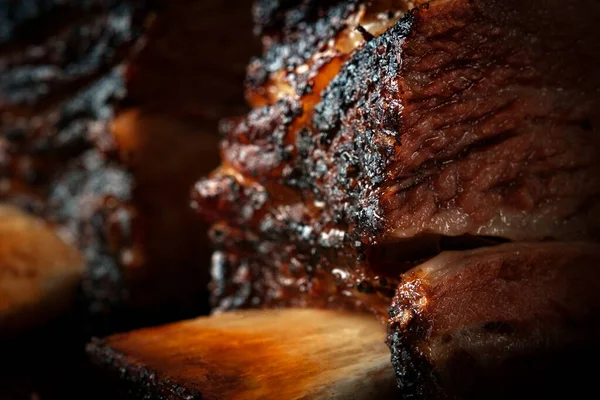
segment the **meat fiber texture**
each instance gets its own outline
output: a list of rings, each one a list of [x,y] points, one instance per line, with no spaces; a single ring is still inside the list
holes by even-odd
[[[408,396],[438,399],[467,398],[505,399],[583,397],[593,389],[598,368],[595,361],[600,349],[596,340],[600,327],[598,266],[600,262],[600,247],[595,243],[512,243],[469,251],[443,253],[405,274],[391,308],[389,344],[401,391]]]
[[[252,47],[246,43],[226,52],[220,47],[237,42],[240,32],[251,31],[248,3],[229,8],[226,14],[216,1],[137,2],[100,0],[96,1],[33,1],[11,2],[0,10],[0,199],[44,217],[61,235],[84,255],[88,265],[82,287],[88,308],[94,313],[109,314],[118,311],[147,311],[156,316],[163,310],[174,316],[206,311],[205,297],[209,258],[204,224],[189,210],[189,192],[196,178],[217,166],[216,123],[221,116],[245,111],[241,84]],[[221,41],[206,40],[210,34]]]
[[[594,22],[600,11],[595,1],[550,2],[436,0],[429,2],[381,1],[284,2],[260,0],[255,7],[256,31],[262,34],[264,53],[249,64],[246,87],[247,99],[253,108],[246,116],[222,122],[221,167],[195,185],[194,206],[213,226],[213,301],[217,311],[246,307],[312,306],[370,311],[390,326],[390,343],[400,384],[406,395],[439,396],[456,383],[450,379],[428,394],[417,385],[403,371],[414,361],[416,374],[421,378],[436,370],[437,355],[428,356],[428,335],[420,345],[397,319],[400,294],[408,291],[415,268],[447,250],[467,257],[471,249],[516,241],[540,256],[523,264],[531,266],[531,275],[520,274],[515,278],[525,291],[524,279],[536,279],[537,274],[562,274],[580,264],[576,260],[596,245],[600,232],[600,144],[596,130],[600,121],[600,57],[593,49],[600,38]],[[524,307],[549,307],[547,303],[530,302],[534,297],[547,298],[555,284],[577,294],[578,279],[553,281],[541,279],[532,296],[524,298]],[[556,342],[569,348],[575,343],[588,343],[590,336],[565,334],[565,319],[546,322],[559,332]],[[550,338],[539,329],[505,342],[530,344]],[[466,299],[451,310],[457,330],[463,328]],[[552,263],[549,272],[542,267],[562,248],[570,261]],[[596,257],[586,257],[588,279],[595,275]],[[580,318],[584,325],[598,320],[594,311]],[[576,300],[590,309],[594,299],[582,295]],[[425,325],[415,321],[410,329],[428,332]],[[494,351],[505,345],[495,341]],[[512,258],[508,250],[499,257]]]
[[[375,12],[355,1],[323,6],[307,2],[273,13],[279,34],[265,33],[265,56],[250,63],[247,96],[254,107],[247,117],[223,123],[222,167],[196,186],[198,210],[217,223],[214,234],[223,242],[221,262],[230,250],[239,255],[247,246],[251,259],[265,253],[266,268],[277,274],[292,269],[297,254],[313,259],[299,262],[315,270],[338,271],[344,288],[354,292],[369,272],[394,279],[405,269],[404,262],[390,267],[406,249],[413,247],[409,261],[439,250],[441,239],[463,237],[469,242],[488,239],[492,241],[595,240],[599,235],[598,198],[600,191],[598,145],[598,81],[596,56],[587,57],[595,36],[587,24],[575,24],[570,13],[565,14],[563,5],[549,4],[543,10],[527,5],[449,1],[436,1],[404,14],[411,4],[375,2]],[[290,247],[289,268],[269,262],[272,245]],[[314,272],[300,271],[301,278],[310,281]],[[257,7],[260,22],[268,2]],[[226,273],[226,263],[217,268],[217,275]],[[304,22],[286,23],[292,16]],[[567,9],[580,10],[584,5],[572,5]],[[363,27],[359,37],[354,36],[359,25]]]

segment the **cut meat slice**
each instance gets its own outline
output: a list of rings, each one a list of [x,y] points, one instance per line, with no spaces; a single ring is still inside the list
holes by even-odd
[[[389,344],[400,387],[406,395],[427,398],[531,398],[554,392],[550,398],[555,398],[560,389],[580,393],[579,383],[589,387],[585,380],[599,372],[595,362],[589,363],[599,352],[597,337],[600,332],[600,282],[597,278],[600,265],[600,250],[595,244],[567,244],[563,243],[523,244],[516,243],[470,251],[444,253],[405,274],[397,291],[390,313]]]
[[[297,29],[288,21],[283,23],[286,34],[282,36],[270,28],[265,42],[265,57],[254,61],[249,68],[248,98],[253,105],[266,105],[251,112],[247,119],[222,124],[227,139],[222,144],[223,165],[211,177],[197,184],[194,197],[196,210],[211,222],[224,221],[221,231],[229,245],[216,244],[223,253],[216,260],[238,260],[232,264],[214,263],[215,276],[220,277],[213,287],[226,287],[232,290],[219,291],[220,309],[250,305],[331,304],[352,294],[348,290],[360,284],[366,277],[354,267],[359,251],[343,247],[351,237],[346,237],[323,211],[323,205],[312,193],[304,178],[295,171],[300,148],[289,137],[306,138],[304,127],[310,125],[314,106],[320,100],[320,94],[348,58],[374,34],[380,34],[396,22],[409,6],[404,1],[394,2],[374,2],[368,6],[359,2],[345,2],[320,4],[316,2],[279,4],[275,14],[295,15],[307,24],[306,31]],[[274,248],[281,249],[281,239],[289,239],[291,247],[281,254],[291,262],[297,257],[303,260],[316,259],[307,254],[313,247],[330,247],[330,254],[317,257],[328,267],[307,266],[294,274],[308,272],[308,276],[298,281],[279,271],[283,266],[268,257],[266,247],[259,248],[260,242],[252,237],[268,238]],[[343,260],[339,290],[332,285],[331,270],[336,262]],[[251,296],[249,290],[240,290],[251,286],[271,288],[270,294]],[[311,293],[338,293],[330,299],[311,297]],[[340,300],[351,308],[362,307],[351,295],[348,301]],[[236,245],[254,249],[252,257]],[[257,14],[263,12],[267,2],[261,2],[257,8]],[[225,282],[235,275],[246,282]],[[235,238],[235,231],[243,231],[241,242]],[[321,285],[312,284],[316,275],[321,276]],[[372,307],[385,314],[385,306]],[[222,274],[224,265],[229,265],[228,273]],[[237,274],[237,268],[247,272]]]
[[[333,80],[316,109],[315,125],[325,145],[315,146],[312,171],[323,180],[324,200],[350,223],[356,224],[363,237],[378,241],[410,237],[426,232],[446,235],[479,234],[519,240],[597,238],[599,147],[597,130],[600,78],[596,72],[600,59],[589,52],[600,36],[590,16],[600,13],[597,3],[585,1],[565,5],[561,2],[475,1],[443,0],[418,8],[388,32],[368,43]]]
[[[148,328],[93,341],[86,347],[92,360],[106,372],[107,377],[116,378],[138,397],[150,400],[216,399],[302,399],[326,400],[352,399],[357,400],[395,398],[394,378],[385,344],[380,340],[385,329],[369,316],[312,309],[289,309],[285,310],[252,310],[199,318],[158,327]]]
[[[317,6],[310,2],[291,2],[272,14],[274,26],[263,22],[267,55],[250,66],[249,99],[256,108],[244,118],[224,124],[223,164],[212,176],[196,184],[195,207],[212,222],[229,227],[222,232],[244,231],[243,247],[216,248],[237,257],[241,264],[256,264],[247,254],[261,255],[260,243],[279,243],[301,257],[307,281],[336,270],[351,279],[326,280],[337,287],[328,289],[357,295],[362,275],[373,286],[382,279],[393,283],[402,272],[443,250],[442,242],[466,239],[468,249],[486,242],[558,240],[565,241],[600,239],[600,137],[596,132],[600,122],[600,53],[590,51],[600,39],[594,20],[600,9],[594,1],[580,0],[567,6],[561,1],[546,2],[438,0],[416,7],[406,2],[336,2]],[[383,3],[389,7],[373,33],[360,28],[374,9],[380,12]],[[277,69],[267,62],[277,51],[290,52],[297,47],[311,50],[290,59],[277,58]],[[287,264],[284,260],[260,256],[263,269],[284,272]],[[309,35],[324,33],[315,46],[300,47],[303,26]],[[296,15],[308,19],[296,28],[287,19]],[[360,295],[367,309],[382,309],[369,306],[369,296]],[[257,69],[266,77],[254,86]],[[349,39],[356,30],[363,32],[360,40]],[[261,274],[252,274],[254,280],[267,279]]]

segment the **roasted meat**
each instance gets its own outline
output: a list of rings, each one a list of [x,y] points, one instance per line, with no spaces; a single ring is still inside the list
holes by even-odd
[[[389,399],[396,391],[393,372],[389,367],[389,353],[380,338],[386,329],[370,316],[326,310],[297,308],[281,310],[249,310],[213,316],[206,316],[157,327],[147,328],[114,335],[105,339],[92,341],[87,347],[91,360],[105,371],[105,378],[126,385],[133,397],[154,400],[211,399],[284,399],[344,400],[350,398],[358,400],[377,398]]]
[[[215,274],[233,282],[245,273],[249,278],[241,281],[271,283],[271,293],[291,286],[311,297],[311,283],[332,272],[339,284],[327,287],[345,296],[363,291],[377,293],[410,267],[448,247],[473,247],[511,240],[597,240],[599,232],[600,145],[595,129],[600,119],[600,77],[595,72],[600,60],[589,51],[598,38],[591,16],[597,15],[598,5],[585,1],[565,7],[562,2],[551,2],[540,8],[529,3],[434,1],[405,13],[411,4],[339,2],[325,5],[305,2],[271,13],[273,19],[264,26],[265,57],[250,63],[247,96],[255,108],[244,118],[223,123],[222,166],[209,178],[196,185],[196,206],[203,215],[218,223],[213,233],[219,248]],[[248,304],[262,302],[246,288],[238,291]],[[269,8],[269,2],[257,6],[259,24]],[[273,295],[273,303],[299,300]],[[272,246],[290,249],[273,257]],[[230,298],[222,304],[244,303]],[[286,20],[293,17],[304,21],[300,24]],[[286,272],[301,269],[298,276]],[[222,293],[235,297],[236,290]]]
[[[278,4],[260,1],[254,8],[258,31],[263,32],[264,56],[250,62],[247,81],[247,97],[254,108],[246,118],[226,121],[221,125],[226,139],[222,143],[223,165],[209,178],[196,185],[194,205],[203,216],[217,223],[210,233],[219,250],[213,257],[214,292],[217,308],[224,309],[253,305],[310,305],[343,304],[350,293],[344,285],[337,287],[331,274],[332,258],[339,258],[340,276],[352,286],[351,281],[360,279],[356,260],[359,255],[354,245],[342,246],[351,236],[344,237],[346,228],[339,229],[313,190],[313,180],[306,168],[313,140],[309,132],[312,126],[313,109],[320,99],[320,93],[357,48],[371,35],[380,33],[395,23],[408,7],[403,2],[401,8],[390,8],[378,3],[368,7],[358,2],[305,2]],[[322,290],[323,296],[311,296],[313,292]],[[384,314],[387,307],[384,302],[381,309]],[[318,275],[324,280],[318,284]],[[317,258],[325,264],[319,266]],[[339,302],[329,301],[339,297]]]
[[[246,96],[253,109],[246,116],[222,122],[221,167],[195,185],[194,208],[213,225],[210,235],[214,244],[212,296],[217,311],[246,307],[314,306],[371,311],[385,322],[397,288],[412,293],[405,280],[426,261],[444,259],[444,251],[457,251],[456,255],[497,254],[511,263],[510,242],[530,243],[538,256],[524,262],[541,271],[556,252],[566,249],[565,263],[578,265],[578,242],[587,243],[586,255],[600,238],[600,141],[597,131],[600,121],[600,57],[594,49],[600,38],[595,21],[600,14],[600,4],[591,0],[530,2],[490,0],[378,1],[259,1],[255,8],[256,31],[262,35],[264,54],[249,64]],[[577,291],[579,271],[570,280],[541,281],[536,289],[548,300],[555,284],[577,297],[573,301],[591,310],[594,299]],[[400,383],[412,384],[397,353],[404,334],[397,322],[398,294],[391,312],[391,346]],[[556,326],[557,343],[570,348],[590,340],[585,327],[561,330],[566,321],[548,319],[547,326]],[[505,358],[520,358],[518,343],[536,352],[535,341],[553,340],[552,333],[526,331]],[[427,355],[417,372],[444,364],[437,354]],[[494,321],[495,310],[481,302],[482,325]],[[526,296],[522,308],[550,307]],[[593,256],[580,274],[595,276]],[[470,317],[463,301],[451,312]],[[467,329],[457,317],[450,329]],[[555,366],[558,359],[549,349],[547,360]],[[428,346],[431,332],[424,332],[423,346]],[[558,260],[547,268],[566,269]],[[511,304],[503,304],[498,312],[510,312]],[[592,311],[583,319],[594,322],[597,317]],[[409,361],[419,362],[416,353],[408,354]],[[528,287],[520,275],[515,284]],[[419,346],[410,337],[407,346]],[[499,341],[491,349],[499,352]]]
[[[242,32],[251,31],[248,1],[227,8],[226,14],[220,1],[131,2],[127,1],[72,1],[10,1],[0,8],[0,198],[42,217],[55,226],[60,235],[81,251],[88,264],[83,286],[90,310],[103,313],[118,310],[150,310],[156,316],[161,309],[169,309],[171,319],[182,313],[206,311],[205,299],[209,257],[205,236],[205,226],[189,208],[189,193],[194,181],[217,165],[216,122],[224,115],[245,112],[242,86],[244,67],[252,52],[252,44],[236,40]],[[209,34],[219,40],[205,40]]]
[[[583,388],[590,386],[589,379],[599,371],[594,360],[600,349],[596,340],[600,330],[600,282],[597,278],[600,265],[600,248],[594,244],[546,243],[542,244],[516,243],[470,251],[444,253],[405,274],[396,294],[390,313],[391,321],[390,345],[400,387],[405,395],[420,398],[532,398],[536,397],[557,398],[558,394],[584,393]]]
[[[80,154],[96,147],[112,146],[109,132],[115,106],[126,90],[122,72],[124,61],[142,31],[143,5],[138,9],[128,2],[65,2],[14,2],[3,8],[4,18],[13,27],[2,46],[0,82],[1,87],[0,108],[2,115],[0,142],[4,144],[3,162],[0,171],[3,200],[12,202],[59,225],[62,235],[74,246],[81,248],[86,260],[93,256],[88,248],[80,245],[80,230],[61,229],[65,221],[50,203],[51,191],[59,188],[65,166]],[[106,260],[97,274],[104,278],[111,273],[112,264]],[[84,169],[77,180],[81,184],[96,177]],[[79,213],[79,203],[71,206],[70,214]],[[105,163],[105,155],[98,153],[96,163]],[[128,176],[128,172],[122,167],[118,174]],[[27,32],[36,32],[40,35],[29,36]],[[44,26],[41,32],[36,26]]]

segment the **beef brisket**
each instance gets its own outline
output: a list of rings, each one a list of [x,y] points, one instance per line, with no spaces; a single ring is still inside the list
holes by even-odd
[[[596,244],[547,243],[543,244],[517,243],[470,251],[444,253],[405,274],[392,305],[389,342],[400,388],[408,396],[431,398],[556,398],[566,394],[585,393],[584,388],[590,388],[589,379],[598,371],[594,359],[600,349],[595,340],[600,330],[598,269],[600,261],[600,250]]]
[[[245,118],[224,123],[223,166],[196,186],[196,207],[206,217],[245,237],[239,240],[259,253],[262,239],[296,247],[295,253],[318,253],[318,259],[343,256],[344,262],[309,263],[312,271],[341,269],[341,290],[354,293],[363,280],[362,269],[392,280],[407,269],[405,260],[417,261],[434,255],[445,237],[478,238],[496,240],[597,240],[599,232],[599,145],[595,129],[598,119],[600,78],[594,72],[599,58],[589,52],[598,35],[584,14],[594,15],[596,5],[584,3],[567,7],[555,1],[542,7],[500,2],[435,1],[412,10],[396,22],[409,5],[376,15],[377,24],[347,47],[339,47],[371,15],[367,6],[349,1],[340,15],[339,4],[307,12],[308,2],[281,13],[324,15],[320,20],[306,22],[307,38],[294,30],[268,40],[265,63],[277,46],[287,46],[283,54],[293,54],[296,47],[312,47],[312,57],[279,57],[277,71],[271,71],[258,87],[253,77],[256,60],[250,67],[249,98],[255,109]],[[315,47],[303,42],[324,24],[332,27]],[[403,254],[412,243],[419,258]],[[265,268],[284,269],[266,260]]]
[[[537,2],[461,0],[436,0],[428,2],[384,1],[364,2],[260,1],[255,8],[257,31],[263,35],[264,55],[248,66],[247,97],[253,109],[245,116],[222,123],[221,167],[195,185],[194,208],[213,225],[211,235],[216,251],[213,257],[213,301],[218,310],[252,307],[312,306],[372,311],[384,322],[397,286],[410,298],[419,294],[411,285],[411,274],[455,252],[468,270],[470,254],[489,254],[520,267],[519,251],[534,253],[521,264],[553,275],[577,265],[571,279],[540,280],[536,289],[547,303],[525,296],[522,309],[547,309],[555,286],[577,294],[580,276],[594,277],[596,261],[593,249],[600,236],[600,142],[596,131],[600,120],[600,57],[593,49],[600,37],[594,21],[600,9],[594,0]],[[419,342],[398,325],[399,298],[397,293],[392,310],[390,343],[400,384],[408,395],[427,391],[415,388],[445,361],[436,354],[417,355]],[[557,330],[556,346],[586,346],[591,337],[584,328],[561,329],[568,321],[538,316]],[[519,343],[536,353],[535,343],[554,340],[549,332],[527,330],[518,338],[509,337],[506,359],[521,359]],[[425,347],[435,339],[424,323],[414,322]],[[572,300],[590,311],[594,300],[586,289]],[[444,311],[469,316],[465,300]],[[482,300],[482,324],[497,322]],[[564,359],[550,349],[545,360],[556,366]],[[471,329],[456,317],[449,330]],[[439,388],[452,387],[452,379],[441,374]],[[517,287],[528,288],[526,274],[515,278]],[[510,313],[511,304],[496,304],[499,313]],[[483,367],[493,371],[495,365],[473,362],[472,369]],[[591,311],[581,321],[595,323],[597,315]],[[482,268],[493,272],[495,266],[484,257]],[[534,326],[537,316],[524,312],[523,317]],[[489,343],[491,351],[500,351],[500,342]],[[446,392],[431,390],[431,398]],[[553,258],[564,250],[565,258]]]

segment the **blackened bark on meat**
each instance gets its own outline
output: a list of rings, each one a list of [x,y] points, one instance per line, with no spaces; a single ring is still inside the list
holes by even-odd
[[[393,28],[364,46],[342,69],[325,91],[315,110],[314,125],[322,139],[313,141],[312,177],[324,201],[351,226],[357,226],[363,239],[376,242],[432,233],[447,235],[480,234],[519,240],[558,238],[571,240],[598,237],[598,161],[599,137],[593,127],[597,122],[583,125],[575,121],[597,121],[600,101],[597,69],[600,60],[588,51],[599,38],[592,22],[582,11],[597,12],[596,5],[573,5],[565,14],[560,3],[538,7],[496,2],[439,1],[414,10]]]
[[[223,159],[246,176],[255,177],[267,175],[278,176],[283,175],[285,166],[292,156],[293,146],[286,144],[287,133],[295,119],[302,114],[302,104],[298,101],[279,100],[276,104],[252,110],[245,119],[232,127],[226,134],[226,140],[221,144]]]
[[[566,8],[558,0],[542,7],[517,2],[444,0],[417,7],[399,19],[390,17],[376,38],[347,43],[353,24],[372,11],[361,3],[346,19],[325,52],[319,51],[301,65],[312,74],[310,93],[301,93],[286,87],[299,73],[282,65],[275,71],[259,66],[270,80],[264,87],[271,95],[251,103],[257,107],[248,117],[227,125],[222,148],[223,166],[196,186],[195,205],[200,213],[248,236],[296,247],[295,254],[320,254],[329,262],[308,261],[307,271],[339,272],[349,279],[335,280],[354,305],[358,294],[368,304],[365,287],[377,287],[378,280],[396,282],[400,273],[442,250],[444,238],[489,237],[494,241],[596,240],[599,234],[600,192],[600,140],[595,130],[600,114],[600,81],[596,72],[600,59],[589,51],[600,38],[589,24],[598,7],[585,0]],[[283,261],[265,257],[260,262],[275,271],[285,268]],[[412,5],[405,3],[389,15],[398,16]],[[273,43],[294,40],[295,33],[288,33]],[[340,265],[333,259],[343,253],[348,255]],[[403,251],[408,249],[417,257],[409,261]],[[390,250],[385,258],[376,257],[381,249]],[[335,24],[324,12],[322,23]],[[286,13],[296,6],[282,6]]]
[[[271,75],[280,71],[286,71],[294,89],[298,95],[310,93],[309,74],[297,74],[293,71],[298,67],[308,62],[316,53],[324,48],[347,24],[345,19],[357,10],[358,1],[354,0],[350,1],[268,1],[258,1],[254,10],[255,19],[258,33],[263,33],[269,37],[266,50],[262,57],[253,59],[248,68],[247,85],[250,92],[261,92],[261,87],[266,84]],[[272,31],[277,34],[271,35]]]
[[[319,135],[318,146],[322,148],[330,159],[322,158],[311,160],[317,167],[313,177],[325,182],[324,188],[319,188],[323,198],[327,199],[337,220],[356,222],[360,230],[367,236],[373,236],[380,232],[383,215],[380,211],[376,197],[371,195],[374,188],[381,185],[386,177],[386,168],[394,154],[394,147],[400,143],[398,129],[401,125],[402,106],[401,99],[403,94],[397,82],[401,67],[402,46],[412,29],[413,17],[409,14],[383,35],[365,45],[343,68],[326,89],[320,102],[315,108],[314,126]],[[350,125],[345,125],[343,121],[349,121]],[[320,175],[319,170],[328,171]],[[357,183],[348,185],[352,181]]]
[[[595,1],[550,2],[439,0],[411,10],[390,28],[358,41],[348,39],[365,4],[354,2],[339,26],[327,11],[305,24],[285,26],[300,15],[292,11],[311,2],[262,2],[257,9],[265,38],[265,57],[249,67],[249,101],[255,108],[247,117],[225,124],[221,168],[196,185],[194,199],[197,210],[215,224],[211,234],[214,245],[212,295],[217,311],[249,307],[329,307],[371,312],[383,319],[394,293],[389,341],[400,388],[407,398],[531,398],[548,392],[547,380],[562,380],[556,392],[586,387],[598,368],[587,368],[599,351],[594,339],[598,332],[595,243],[600,237],[600,138],[596,132],[600,119],[600,57],[591,50],[600,39],[594,23],[600,11]],[[308,44],[320,22],[332,25],[326,45],[306,45],[307,54],[295,53],[306,27]],[[438,282],[419,273],[433,265],[439,265]],[[513,240],[538,244],[501,244]],[[310,91],[295,83],[306,82]],[[563,365],[576,366],[565,373]]]
[[[212,301],[216,311],[224,311],[262,306],[273,307],[310,307],[369,312],[379,316],[384,322],[393,293],[393,289],[399,282],[392,279],[385,281],[364,266],[357,264],[358,255],[349,249],[322,248],[318,252],[312,247],[278,242],[276,237],[272,240],[223,225],[217,225],[211,229],[211,237],[217,251],[213,254],[212,267]]]
[[[141,32],[136,7],[128,3],[118,5],[113,2],[44,2],[24,1],[9,5],[3,11],[10,33],[0,52],[0,110],[3,116],[0,126],[0,175],[4,183],[0,192],[1,197],[21,198],[32,197],[37,201],[45,196],[47,183],[60,169],[64,160],[77,155],[93,146],[96,141],[102,142],[108,140],[108,124],[117,101],[124,95],[124,84],[119,66],[131,45]],[[35,24],[37,29],[28,29],[37,32],[46,28],[48,34],[35,41],[31,38],[22,39],[19,32],[29,31],[21,27]],[[63,15],[72,17],[66,25],[54,25],[53,17]]]
[[[128,171],[113,158],[115,146],[110,127],[116,108],[126,95],[123,64],[143,29],[144,17],[150,11],[144,2],[80,1],[54,2],[22,1],[2,8],[2,19],[6,21],[5,39],[0,46],[0,111],[3,117],[0,123],[0,198],[31,210],[55,224],[65,238],[82,250],[88,264],[83,286],[93,312],[106,311],[128,297],[117,258],[111,247],[111,229],[117,214],[122,214],[130,200],[134,184]]]
[[[258,35],[272,34],[276,35],[289,36],[294,33],[299,33],[306,24],[322,19],[328,12],[333,5],[346,3],[346,7],[357,1],[351,1],[329,0],[324,1],[312,0],[260,0],[254,3],[253,14],[255,26],[255,30]],[[326,16],[324,22],[330,17]]]

